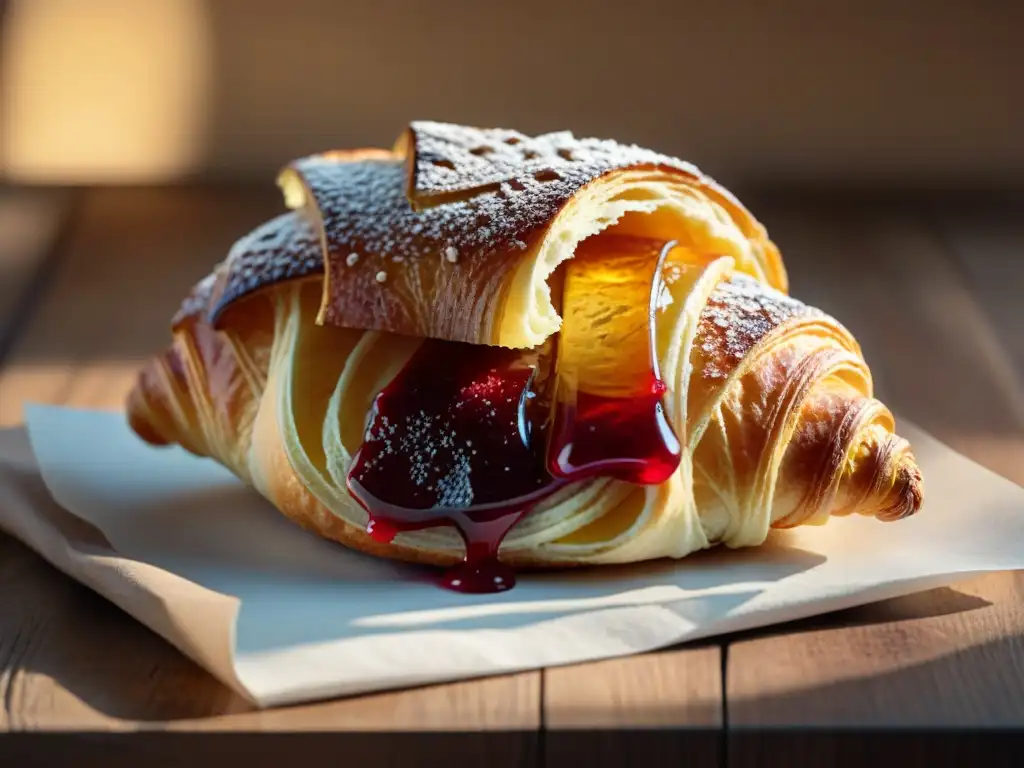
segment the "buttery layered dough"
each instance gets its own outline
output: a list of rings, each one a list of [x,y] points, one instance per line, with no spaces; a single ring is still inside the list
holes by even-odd
[[[576,371],[578,388],[626,393],[650,357],[667,389],[661,403],[682,449],[679,465],[666,482],[642,486],[601,476],[569,484],[542,501],[515,525],[502,542],[501,560],[518,565],[601,564],[684,556],[712,545],[753,546],[764,542],[770,528],[822,523],[832,515],[861,514],[889,521],[917,512],[921,504],[923,482],[907,442],[896,436],[893,416],[872,394],[872,377],[855,340],[838,322],[788,296],[782,260],[764,230],[736,200],[690,165],[638,148],[558,134],[535,138],[513,133],[418,122],[391,151],[332,152],[294,162],[279,177],[289,210],[240,239],[210,276],[195,287],[172,322],[173,344],[144,367],[128,402],[129,421],[140,436],[154,444],[174,443],[225,464],[295,522],[325,537],[380,556],[440,564],[460,561],[464,544],[447,526],[401,533],[391,545],[366,535],[368,515],[346,488],[347,473],[360,446],[374,398],[395,378],[426,338],[523,348],[541,347],[556,372]],[[652,338],[635,339],[636,317],[649,315]]]

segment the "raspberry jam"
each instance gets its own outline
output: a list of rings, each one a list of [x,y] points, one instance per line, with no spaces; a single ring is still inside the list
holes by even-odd
[[[637,484],[659,484],[668,480],[678,467],[680,458],[680,444],[663,410],[661,399],[666,391],[665,384],[653,375],[647,392],[629,399],[607,397],[578,391],[574,403],[561,403],[557,409],[552,438],[549,469],[556,476],[568,479],[580,479],[592,475],[602,475]]]
[[[641,384],[624,397],[598,395],[564,383],[585,379],[585,369],[556,382],[549,370],[555,341],[540,350],[519,350],[428,339],[374,401],[364,439],[348,473],[348,490],[369,513],[368,533],[377,541],[389,543],[400,533],[445,525],[455,527],[465,544],[465,560],[442,576],[442,586],[465,593],[491,593],[511,589],[516,582],[512,568],[498,560],[499,547],[511,528],[536,505],[567,483],[599,475],[640,484],[663,483],[679,466],[679,443],[660,405],[665,389],[654,361],[639,373]],[[653,343],[653,329],[644,336]]]
[[[546,472],[543,433],[547,414],[534,385],[540,371],[537,352],[426,340],[398,375],[375,399],[364,441],[353,462],[348,479],[350,491],[370,514],[369,534],[379,541],[390,542],[397,533],[441,525],[454,525],[466,543],[465,563],[444,576],[445,585],[463,592],[492,592],[512,588],[515,574],[497,561],[498,546],[514,524],[537,502],[565,483]]]
[[[556,393],[548,461],[549,472],[567,480],[599,475],[637,484],[659,484],[669,479],[680,463],[680,445],[660,402],[668,390],[660,375],[656,346],[656,317],[667,294],[662,272],[676,243],[663,244],[640,238],[615,236],[605,239],[604,248],[581,246],[566,271],[564,318],[559,338],[562,348],[557,360]]]

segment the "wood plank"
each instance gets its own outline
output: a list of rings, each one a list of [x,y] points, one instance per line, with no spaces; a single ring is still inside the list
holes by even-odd
[[[810,759],[811,733],[791,731],[769,742],[751,736],[746,728],[768,726],[865,727],[1021,726],[1024,717],[1024,576],[1008,572],[968,581],[954,588],[930,591],[736,639],[727,646],[726,682],[730,765],[791,764]],[[879,396],[900,414],[916,422],[964,454],[1024,484],[1024,398],[995,330],[936,235],[918,215],[889,209],[832,208],[803,201],[797,206],[767,203],[757,208],[785,253],[791,272],[794,294],[836,315],[856,334],[875,373]],[[854,752],[814,753],[815,759],[833,764],[865,755]]]
[[[543,700],[546,765],[638,765],[649,760],[666,765],[719,766],[722,720],[721,651],[717,643],[682,650],[673,649],[630,657],[544,670]]]
[[[0,729],[172,729],[182,738],[204,731],[281,731],[309,729],[340,731],[418,731],[448,729],[467,737],[453,742],[468,755],[498,765],[520,763],[535,753],[540,717],[540,674],[528,673],[258,713],[149,631],[8,538],[0,537],[0,660],[5,701]],[[0,423],[18,423],[23,399],[101,408],[119,408],[133,380],[138,361],[165,342],[169,317],[190,285],[209,270],[237,236],[280,209],[276,193],[167,189],[163,190],[105,190],[90,194],[82,206],[63,265],[0,376]],[[359,763],[379,764],[405,757],[419,742],[394,738],[365,744]],[[149,753],[129,751],[132,762]],[[495,739],[483,739],[474,731],[495,734]]]
[[[0,359],[8,346],[13,328],[26,308],[24,304],[31,287],[41,273],[63,227],[71,207],[73,194],[60,190],[21,188],[2,188],[0,192]]]

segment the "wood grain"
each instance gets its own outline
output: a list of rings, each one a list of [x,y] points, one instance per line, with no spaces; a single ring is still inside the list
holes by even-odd
[[[933,591],[850,610],[736,640],[727,647],[726,681],[730,766],[796,764],[811,757],[806,748],[813,736],[796,730],[770,744],[751,736],[746,728],[769,726],[859,727],[1022,726],[1024,718],[1024,576],[1004,572]],[[1022,314],[994,292],[974,293],[946,248],[946,242],[919,213],[882,208],[832,208],[804,201],[799,207],[768,203],[758,208],[782,248],[791,272],[793,293],[841,318],[857,336],[874,371],[879,396],[894,408],[961,452],[1018,483],[1024,483],[1024,399],[1013,362],[996,326]],[[857,753],[816,753],[816,760],[867,758]]]
[[[520,764],[535,752],[540,719],[540,674],[530,673],[258,713],[155,635],[88,590],[53,569],[20,544],[0,534],[0,689],[4,694],[0,730],[39,729],[174,730],[183,754],[199,748],[196,733],[215,731],[450,731],[459,738],[454,744],[471,760],[501,765]],[[221,190],[109,190],[90,193],[83,202],[62,264],[0,375],[0,423],[19,423],[23,400],[118,409],[133,380],[138,362],[166,340],[168,319],[189,286],[208,271],[240,234],[280,209],[273,188],[268,194]],[[356,764],[428,764],[439,756],[411,736],[338,744]],[[126,764],[153,757],[154,740],[125,746]],[[83,743],[74,742],[72,753],[84,759]]]
[[[720,764],[720,732],[722,722],[721,654],[718,644],[679,650],[669,650],[631,657],[544,670],[543,703],[546,765],[635,765],[650,759],[666,765],[716,766]]]

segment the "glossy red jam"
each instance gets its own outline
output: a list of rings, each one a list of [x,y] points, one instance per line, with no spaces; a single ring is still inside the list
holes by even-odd
[[[380,542],[391,542],[398,533],[445,525],[456,527],[465,543],[464,562],[442,575],[443,586],[470,594],[509,590],[515,584],[515,573],[497,557],[501,543],[513,526],[540,501],[569,482],[600,475],[640,484],[665,482],[679,465],[680,446],[660,403],[665,390],[655,363],[644,375],[649,382],[630,397],[599,396],[580,391],[551,396],[544,356],[534,351],[426,340],[400,373],[375,399],[363,444],[354,459],[348,478],[349,490],[369,514],[368,534]]]
[[[667,388],[660,379],[652,377],[648,392],[630,399],[606,397],[582,392],[577,393],[575,402],[563,402],[556,408],[549,457],[549,469],[555,476],[576,480],[595,475],[606,476],[638,484],[659,484],[668,480],[678,467],[680,458],[680,445],[660,403]]]
[[[466,555],[463,565],[444,576],[445,585],[464,592],[492,592],[512,588],[515,574],[497,560],[498,547],[509,530],[532,506],[566,481],[552,477],[545,468],[544,433],[547,407],[533,385],[538,374],[537,353],[427,339],[394,380],[375,399],[366,436],[349,473],[349,489],[370,514],[369,533],[377,540],[389,542],[398,532],[452,524],[465,541]]]

